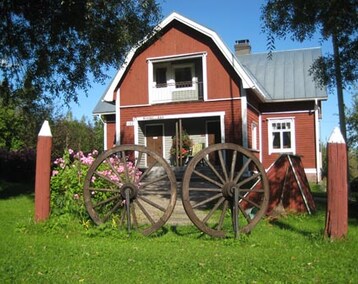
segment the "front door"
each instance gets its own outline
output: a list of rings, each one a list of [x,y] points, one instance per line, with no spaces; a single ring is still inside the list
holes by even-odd
[[[147,147],[154,152],[161,156],[163,155],[163,125],[147,125],[146,127],[146,131]],[[152,157],[148,157],[148,161],[147,162],[148,166],[152,165],[155,161]]]

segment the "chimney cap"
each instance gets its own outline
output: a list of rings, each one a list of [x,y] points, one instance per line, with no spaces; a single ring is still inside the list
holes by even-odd
[[[248,39],[242,39],[240,40],[236,40],[235,43],[238,44],[250,44],[250,40]]]

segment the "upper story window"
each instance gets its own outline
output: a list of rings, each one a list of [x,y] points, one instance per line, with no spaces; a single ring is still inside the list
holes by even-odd
[[[167,87],[167,68],[165,67],[159,67],[155,68],[155,77],[156,87],[158,88]]]
[[[284,118],[282,119],[269,119],[268,131],[269,139],[269,154],[274,153],[291,153],[295,154],[295,135],[294,118]]]
[[[175,81],[175,84],[176,88],[180,88],[191,87],[193,86],[193,78],[195,81],[195,78],[193,76],[192,67],[188,66],[176,66],[178,67],[174,67]]]

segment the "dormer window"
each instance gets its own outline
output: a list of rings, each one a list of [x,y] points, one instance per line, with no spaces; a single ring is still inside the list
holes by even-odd
[[[193,81],[195,78],[193,77],[193,73],[192,71],[193,67],[187,66],[182,66],[184,67],[178,66],[176,67],[174,67],[175,73],[175,87],[177,88],[181,88],[192,87],[193,85]]]
[[[165,67],[159,67],[155,68],[155,77],[156,87],[159,88],[167,87],[167,68]]]
[[[186,101],[192,101],[203,100],[206,96],[206,75],[206,53],[197,53],[195,54],[181,55],[166,57],[148,59],[149,99],[150,103],[162,103]]]

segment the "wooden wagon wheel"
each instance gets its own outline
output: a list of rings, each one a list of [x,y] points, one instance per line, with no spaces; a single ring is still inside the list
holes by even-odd
[[[188,165],[183,177],[182,199],[184,208],[188,216],[198,229],[214,237],[224,237],[233,232],[236,238],[240,232],[249,233],[262,217],[265,213],[268,205],[269,195],[269,183],[264,169],[262,165],[252,152],[238,145],[229,143],[212,145],[202,150],[196,155],[192,159]]]
[[[172,214],[176,201],[176,178],[168,163],[159,155],[143,146],[133,145],[122,145],[108,150],[103,153],[94,161],[89,170],[86,177],[84,187],[84,198],[86,207],[89,214],[96,224],[100,224],[110,220],[118,222],[120,226],[126,227],[129,232],[133,227],[143,234],[148,235],[161,228],[166,222]]]

